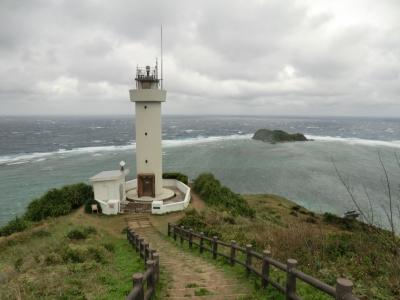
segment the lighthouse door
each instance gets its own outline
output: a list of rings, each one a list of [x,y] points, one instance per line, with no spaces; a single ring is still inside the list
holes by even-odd
[[[137,189],[139,198],[140,197],[146,196],[149,197],[155,197],[155,175],[153,174],[138,174],[138,189]]]

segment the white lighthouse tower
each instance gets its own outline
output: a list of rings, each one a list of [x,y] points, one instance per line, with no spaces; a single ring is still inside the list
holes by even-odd
[[[136,73],[136,89],[130,90],[130,101],[135,102],[136,116],[136,157],[137,187],[135,191],[128,193],[128,197],[133,200],[163,200],[174,196],[174,192],[169,189],[163,188],[162,171],[162,140],[161,117],[161,103],[166,101],[166,90],[160,89],[160,83],[161,79],[158,78],[158,64],[154,68],[147,66],[144,68],[137,68]]]

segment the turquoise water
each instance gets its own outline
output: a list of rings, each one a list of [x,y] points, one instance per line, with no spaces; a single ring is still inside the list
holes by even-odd
[[[277,144],[273,145],[252,140],[247,136],[233,137],[235,138],[199,140],[186,143],[167,144],[163,149],[164,171],[178,171],[188,174],[192,179],[202,172],[212,172],[225,184],[238,193],[270,193],[284,196],[316,212],[330,211],[340,215],[354,206],[344,188],[338,179],[332,164],[332,158],[336,163],[338,168],[354,189],[354,193],[363,208],[368,209],[368,203],[364,190],[366,189],[373,200],[374,210],[379,223],[387,225],[382,208],[388,206],[383,177],[383,172],[380,166],[377,152],[381,152],[393,186],[393,195],[399,199],[400,168],[396,163],[394,152],[400,153],[399,148],[374,143],[368,144],[346,140],[337,140],[325,139],[308,142]],[[118,168],[118,162],[124,159],[131,170],[129,178],[135,177],[135,151],[133,146],[94,149],[88,152],[82,151],[58,152],[21,163],[4,164],[0,166],[0,201],[2,208],[0,215],[0,223],[4,223],[17,214],[22,214],[30,200],[40,195],[50,188],[82,181],[88,182],[88,178],[101,171]]]

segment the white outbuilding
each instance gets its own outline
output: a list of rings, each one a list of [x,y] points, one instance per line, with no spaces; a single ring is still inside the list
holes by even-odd
[[[109,215],[114,214],[118,214],[120,211],[120,204],[125,201],[126,197],[126,181],[125,177],[129,172],[129,170],[124,170],[122,167],[121,170],[117,170],[103,171],[97,174],[89,179],[93,186],[95,200],[100,204],[103,213]]]

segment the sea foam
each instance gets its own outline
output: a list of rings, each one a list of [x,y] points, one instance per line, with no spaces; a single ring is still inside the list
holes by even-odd
[[[56,151],[49,152],[22,153],[14,155],[0,156],[0,165],[12,165],[29,162],[34,160],[38,162],[49,156],[57,155],[61,156],[78,154],[93,153],[116,151],[133,150],[137,148],[135,142],[127,145],[92,146],[90,147],[82,147],[70,149],[60,149]],[[252,135],[250,134],[242,135],[236,134],[238,135],[201,137],[201,136],[193,138],[170,140],[162,140],[163,147],[175,147],[191,145],[221,141],[226,140],[250,139]]]
[[[396,148],[400,148],[400,141],[392,141],[372,140],[368,139],[352,138],[345,138],[338,136],[333,137],[331,136],[324,136],[306,135],[308,134],[304,135],[309,139],[316,140],[314,141],[335,142],[340,142],[349,144],[354,145],[375,146],[380,146]]]

